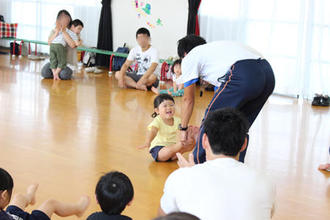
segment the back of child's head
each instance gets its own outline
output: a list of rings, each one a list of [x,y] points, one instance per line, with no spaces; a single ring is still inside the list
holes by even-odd
[[[154,109],[158,108],[161,103],[167,100],[169,100],[173,102],[174,103],[175,103],[174,99],[171,95],[167,94],[161,94],[157,96],[154,100]],[[154,118],[158,115],[157,114],[155,111],[152,115],[153,119]]]
[[[9,193],[9,197],[11,195],[14,184],[13,185],[13,180],[10,174],[5,170],[1,168],[0,169],[0,191],[5,191],[5,190]]]
[[[78,19],[76,19],[72,21],[71,24],[72,25],[76,27],[80,25],[80,26],[84,27],[84,25],[82,21]]]
[[[134,191],[133,186],[130,180],[126,175],[122,173],[117,171],[113,171],[108,173],[101,177],[97,184],[95,192],[97,200],[103,212],[109,215],[119,215],[132,200],[134,195]]]
[[[182,59],[178,59],[174,61],[171,67],[171,72],[174,73],[174,67],[177,65],[181,65]]]
[[[153,219],[156,220],[200,220],[199,218],[191,214],[183,212],[175,212],[168,214],[165,216],[160,217]]]

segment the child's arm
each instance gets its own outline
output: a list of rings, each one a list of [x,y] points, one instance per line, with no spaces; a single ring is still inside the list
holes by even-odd
[[[73,40],[72,39],[68,33],[66,31],[66,27],[63,27],[62,29],[62,33],[65,40],[68,45],[72,48],[73,48],[77,47],[76,42]]]
[[[53,29],[53,34],[50,35],[48,39],[48,44],[50,45],[52,42],[56,37],[59,33],[60,29],[59,23],[57,22],[56,21],[56,26],[54,30]]]
[[[77,34],[77,40],[75,40],[75,43],[77,47],[82,45],[83,42],[82,41],[79,34]]]
[[[151,129],[148,129],[146,137],[146,141],[145,144],[142,145],[137,147],[138,149],[149,148],[152,141],[156,136],[158,132],[158,129],[156,127],[152,126]]]
[[[173,91],[176,92],[177,92],[178,88],[177,89],[177,85],[175,81],[173,81]]]
[[[184,88],[184,84],[180,84],[178,87],[178,90],[183,90]]]

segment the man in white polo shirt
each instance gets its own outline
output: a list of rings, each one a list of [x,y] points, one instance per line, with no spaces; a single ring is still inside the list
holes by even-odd
[[[265,220],[271,218],[274,210],[275,192],[275,187],[264,177],[257,172],[246,165],[238,161],[239,153],[245,149],[247,144],[248,123],[246,119],[236,110],[228,108],[214,111],[209,114],[204,123],[205,132],[202,138],[202,144],[206,154],[206,162],[201,164],[195,165],[191,153],[189,162],[184,159],[181,154],[177,154],[181,168],[173,172],[166,181],[164,188],[164,193],[160,202],[160,215],[178,211],[192,214],[203,220],[243,220]]]
[[[194,35],[188,35],[178,41],[178,55],[182,58],[181,69],[182,75],[176,79],[176,84],[184,84],[184,95],[182,103],[180,133],[182,143],[185,144],[188,135],[187,130],[194,107],[196,90],[196,84],[200,79],[216,87],[215,93],[213,97],[205,111],[204,118],[212,111],[226,107],[236,108],[246,116],[251,127],[268,98],[273,92],[275,84],[274,74],[270,64],[259,52],[239,42],[227,41],[218,41],[207,43],[202,37]],[[194,150],[194,159],[196,163],[203,163],[205,160],[205,152],[202,147],[202,137],[204,132],[203,119],[200,128],[200,134],[196,142],[196,146]],[[246,150],[240,154],[239,161],[244,162]]]

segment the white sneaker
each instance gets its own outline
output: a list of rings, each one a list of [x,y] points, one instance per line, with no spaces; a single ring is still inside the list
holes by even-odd
[[[89,72],[87,73],[94,72],[95,71],[95,67],[87,67],[86,69],[85,67],[85,72]]]
[[[94,73],[97,74],[104,72],[100,69],[96,68],[95,68]]]

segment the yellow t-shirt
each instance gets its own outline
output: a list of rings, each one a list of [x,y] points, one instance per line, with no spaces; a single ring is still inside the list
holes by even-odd
[[[156,136],[151,143],[149,150],[150,150],[156,146],[169,146],[175,144],[177,140],[177,136],[178,126],[181,122],[180,118],[174,116],[174,124],[171,126],[164,123],[160,116],[158,116],[154,118],[154,119],[148,126],[149,131],[152,127],[158,128],[158,132]]]

